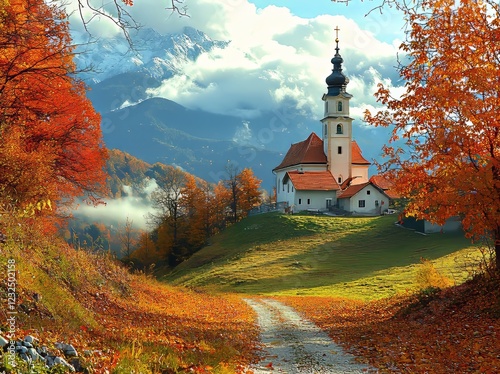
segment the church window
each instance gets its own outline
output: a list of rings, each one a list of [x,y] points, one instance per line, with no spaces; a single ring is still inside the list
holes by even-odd
[[[290,186],[287,182],[287,191],[289,194],[290,190]]]
[[[369,190],[367,190],[367,195],[370,195],[371,193],[371,191]]]
[[[300,197],[298,200],[298,204],[301,205],[302,204],[302,200]]]
[[[283,183],[283,193],[285,190],[285,183]]]
[[[338,183],[342,183],[342,177],[338,177]]]
[[[311,203],[311,199],[307,199],[307,204],[309,205]]]
[[[292,184],[292,192],[294,192],[294,186]]]
[[[359,200],[358,203],[359,208],[364,208],[365,206],[365,200]]]
[[[342,154],[342,147],[340,146],[338,146],[338,154]]]
[[[277,189],[278,192],[280,189],[281,184],[281,180],[282,179],[278,178]]]
[[[328,112],[328,101],[325,101],[325,114],[329,113]]]
[[[338,101],[338,110],[340,113],[343,109],[343,105],[342,101]]]
[[[377,200],[375,200],[375,206],[378,207],[379,205],[379,201]]]
[[[328,126],[326,123],[324,126],[324,132],[325,138],[328,134]]]
[[[338,124],[337,127],[337,134],[343,134],[343,129],[341,124]]]

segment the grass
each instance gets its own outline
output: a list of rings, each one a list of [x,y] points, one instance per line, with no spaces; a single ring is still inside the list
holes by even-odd
[[[433,260],[435,267],[456,283],[461,283],[468,276],[464,263],[465,259],[472,261],[478,250],[460,233],[422,235],[395,225],[396,216],[364,217],[340,217],[269,214],[247,218],[213,239],[213,243],[196,254],[162,279],[174,284],[192,287],[203,287],[219,291],[274,295],[308,295],[339,296],[365,300],[378,299],[417,288],[416,276],[421,258]]]
[[[60,341],[73,345],[79,352],[92,351],[101,353],[82,356],[82,364],[94,373],[138,373],[145,374],[191,372],[235,373],[252,359],[259,331],[254,324],[254,316],[240,297],[232,295],[216,295],[168,286],[142,274],[132,274],[109,254],[73,250],[61,239],[45,234],[28,226],[32,222],[20,219],[16,222],[0,221],[8,239],[6,244],[0,244],[0,267],[6,270],[8,261],[15,261],[16,273],[16,339],[22,339],[29,334],[34,336],[52,352],[57,352],[53,343]],[[0,335],[5,336],[8,330],[6,310],[0,309]],[[42,373],[55,372],[50,370],[30,371],[21,365],[16,369],[6,371],[12,374],[33,372]],[[0,299],[7,301],[7,284],[5,279],[0,284]],[[0,372],[6,369],[7,356],[0,351]]]

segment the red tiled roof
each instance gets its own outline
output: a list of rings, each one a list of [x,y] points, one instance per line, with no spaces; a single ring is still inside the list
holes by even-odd
[[[349,187],[345,190],[341,192],[338,196],[339,199],[344,198],[349,198],[353,196],[363,189],[365,187],[370,184],[371,184],[371,182],[367,182],[362,184],[357,185],[353,185]]]
[[[352,146],[351,150],[352,154],[352,164],[366,165],[370,165],[371,163],[365,159],[362,155],[361,149],[360,148],[356,141],[352,141]]]
[[[323,140],[321,139],[313,132],[306,140],[292,145],[281,163],[272,170],[276,170],[301,164],[327,164],[327,159],[323,149]]]
[[[289,171],[286,176],[291,180],[296,190],[306,190],[323,191],[340,190],[339,186],[332,174],[328,171],[311,171],[305,172],[293,171]]]
[[[370,179],[369,181],[379,188],[383,190],[389,198],[394,199],[400,198],[400,195],[393,190],[394,184],[393,182],[387,179],[382,175],[373,175]]]

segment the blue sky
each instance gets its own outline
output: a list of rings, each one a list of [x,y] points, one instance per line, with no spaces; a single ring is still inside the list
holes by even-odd
[[[314,18],[321,15],[344,15],[355,20],[359,24],[363,24],[370,29],[376,35],[378,39],[388,42],[402,37],[402,29],[403,23],[399,14],[389,8],[384,9],[382,13],[375,8],[382,1],[372,1],[350,0],[349,3],[339,3],[328,0],[276,0],[272,1],[266,0],[249,0],[249,2],[255,4],[258,8],[262,9],[270,5],[288,8],[295,15],[305,18]],[[344,32],[349,30],[340,30]],[[390,20],[390,22],[385,21]]]

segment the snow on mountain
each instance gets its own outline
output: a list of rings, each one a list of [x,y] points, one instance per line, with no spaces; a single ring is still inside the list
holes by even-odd
[[[182,33],[163,35],[150,28],[144,28],[131,32],[132,48],[122,34],[109,39],[89,40],[89,34],[73,32],[73,40],[77,45],[75,58],[78,68],[82,72],[78,75],[89,84],[96,83],[117,75],[130,72],[138,72],[145,73],[153,78],[161,80],[166,79],[180,72],[179,67],[184,62],[189,60],[194,61],[203,53],[216,48],[225,48],[229,42],[213,40],[202,32],[190,27],[185,27]]]

